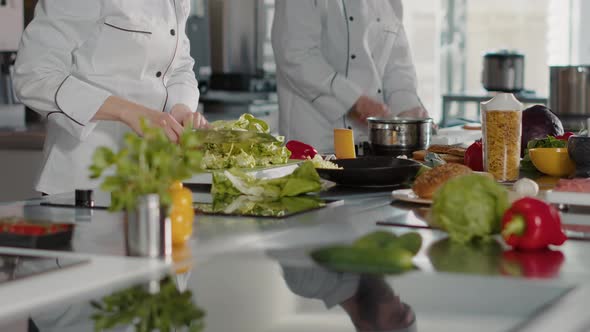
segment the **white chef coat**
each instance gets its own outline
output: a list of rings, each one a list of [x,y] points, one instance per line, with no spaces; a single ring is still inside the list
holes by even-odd
[[[369,1],[349,0],[277,0],[272,33],[272,42],[276,60],[280,113],[280,133],[290,139],[302,140],[312,145],[322,152],[333,152],[333,128],[353,127],[357,141],[366,141],[367,126],[359,126],[346,118],[346,114],[363,94],[387,105],[394,115],[422,105],[417,95],[416,76],[405,31],[401,21],[402,11],[401,0],[373,0]]]
[[[51,194],[72,191],[77,188],[94,188],[98,183],[89,180],[88,168],[96,148],[103,145],[118,150],[123,136],[129,129],[121,123],[106,121],[90,121],[109,95],[117,96],[156,110],[169,111],[175,105],[181,103],[196,111],[199,97],[197,83],[193,71],[194,60],[190,57],[189,42],[184,30],[189,11],[189,0],[40,0],[36,8],[35,17],[24,32],[16,62],[15,88],[18,96],[23,103],[48,118],[47,137],[44,150],[44,160],[36,190]]]

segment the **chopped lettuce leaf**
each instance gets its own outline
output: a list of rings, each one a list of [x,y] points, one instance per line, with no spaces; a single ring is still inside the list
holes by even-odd
[[[316,154],[313,158],[307,157],[307,160],[309,160],[313,163],[315,168],[326,169],[342,169],[342,167],[340,167],[336,164],[330,161],[326,160],[324,160],[322,156],[318,154]]]
[[[284,137],[278,135],[276,143],[259,143],[253,144],[249,142],[216,144],[207,144],[205,148],[205,155],[201,165],[204,169],[215,170],[234,168],[240,168],[245,169],[259,167],[266,167],[274,165],[282,165],[287,163],[291,154],[289,150],[283,146],[284,141]],[[218,130],[245,130],[266,133],[270,132],[268,124],[262,120],[256,118],[250,114],[244,114],[238,120],[230,121],[216,121],[211,124],[212,128]]]
[[[290,197],[285,197],[274,200],[270,200],[258,197],[246,196],[224,196],[215,198],[212,204],[197,204],[197,208],[206,213],[217,213],[262,216],[282,217],[286,215],[317,208],[325,206],[325,202],[318,198],[310,196]]]
[[[236,169],[232,169],[213,173],[213,180],[212,193],[214,197],[221,196],[231,196],[244,195],[264,198],[275,199],[286,197],[291,197],[314,192],[319,192],[321,189],[321,182],[318,174],[311,162],[304,162],[291,174],[283,177],[272,179],[256,179],[252,175]]]

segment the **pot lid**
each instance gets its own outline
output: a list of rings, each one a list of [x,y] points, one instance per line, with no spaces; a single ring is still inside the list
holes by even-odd
[[[524,58],[524,54],[518,52],[518,51],[514,50],[500,49],[502,50],[490,51],[486,53],[485,53],[484,57],[487,58]]]
[[[370,117],[366,120],[370,123],[391,124],[401,124],[424,123],[432,123],[434,119],[430,118],[400,118],[396,117],[390,118],[386,118]]]

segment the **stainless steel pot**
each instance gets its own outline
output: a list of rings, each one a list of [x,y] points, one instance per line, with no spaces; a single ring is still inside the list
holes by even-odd
[[[489,91],[495,91],[516,93],[524,90],[524,77],[525,59],[524,55],[516,52],[503,50],[496,52],[489,52],[484,55],[484,60],[482,78],[482,83],[484,88]]]
[[[577,115],[581,116],[586,115],[590,116],[590,66],[554,66],[550,68],[550,93],[549,100],[550,108],[556,113],[561,116]]]
[[[414,151],[426,149],[430,144],[432,133],[433,120],[430,118],[423,119],[401,118],[369,118],[368,121],[370,146],[372,154],[377,155],[409,155]]]

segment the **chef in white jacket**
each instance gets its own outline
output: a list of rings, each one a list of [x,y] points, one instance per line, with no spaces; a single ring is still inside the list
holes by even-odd
[[[189,53],[189,42],[184,30],[189,11],[189,0],[40,0],[35,11],[35,16],[24,33],[16,62],[15,86],[17,95],[24,104],[47,117],[48,121],[43,164],[36,190],[50,194],[72,191],[77,188],[94,188],[98,184],[90,181],[88,169],[95,149],[100,146],[119,148],[124,134],[131,129],[141,135],[140,119],[145,118],[154,125],[161,126],[172,141],[176,141],[187,122],[192,121],[195,126],[206,126],[206,119],[196,112],[199,96],[197,83],[192,69],[194,62]]]
[[[399,116],[428,117],[417,94],[416,76],[405,31],[402,22],[402,0],[276,0],[274,21],[272,31],[272,43],[276,61],[280,110],[280,133],[290,139],[301,140],[313,145],[321,152],[333,152],[333,128],[354,128],[357,142],[367,140],[366,118],[373,116],[382,117],[395,115]]]

